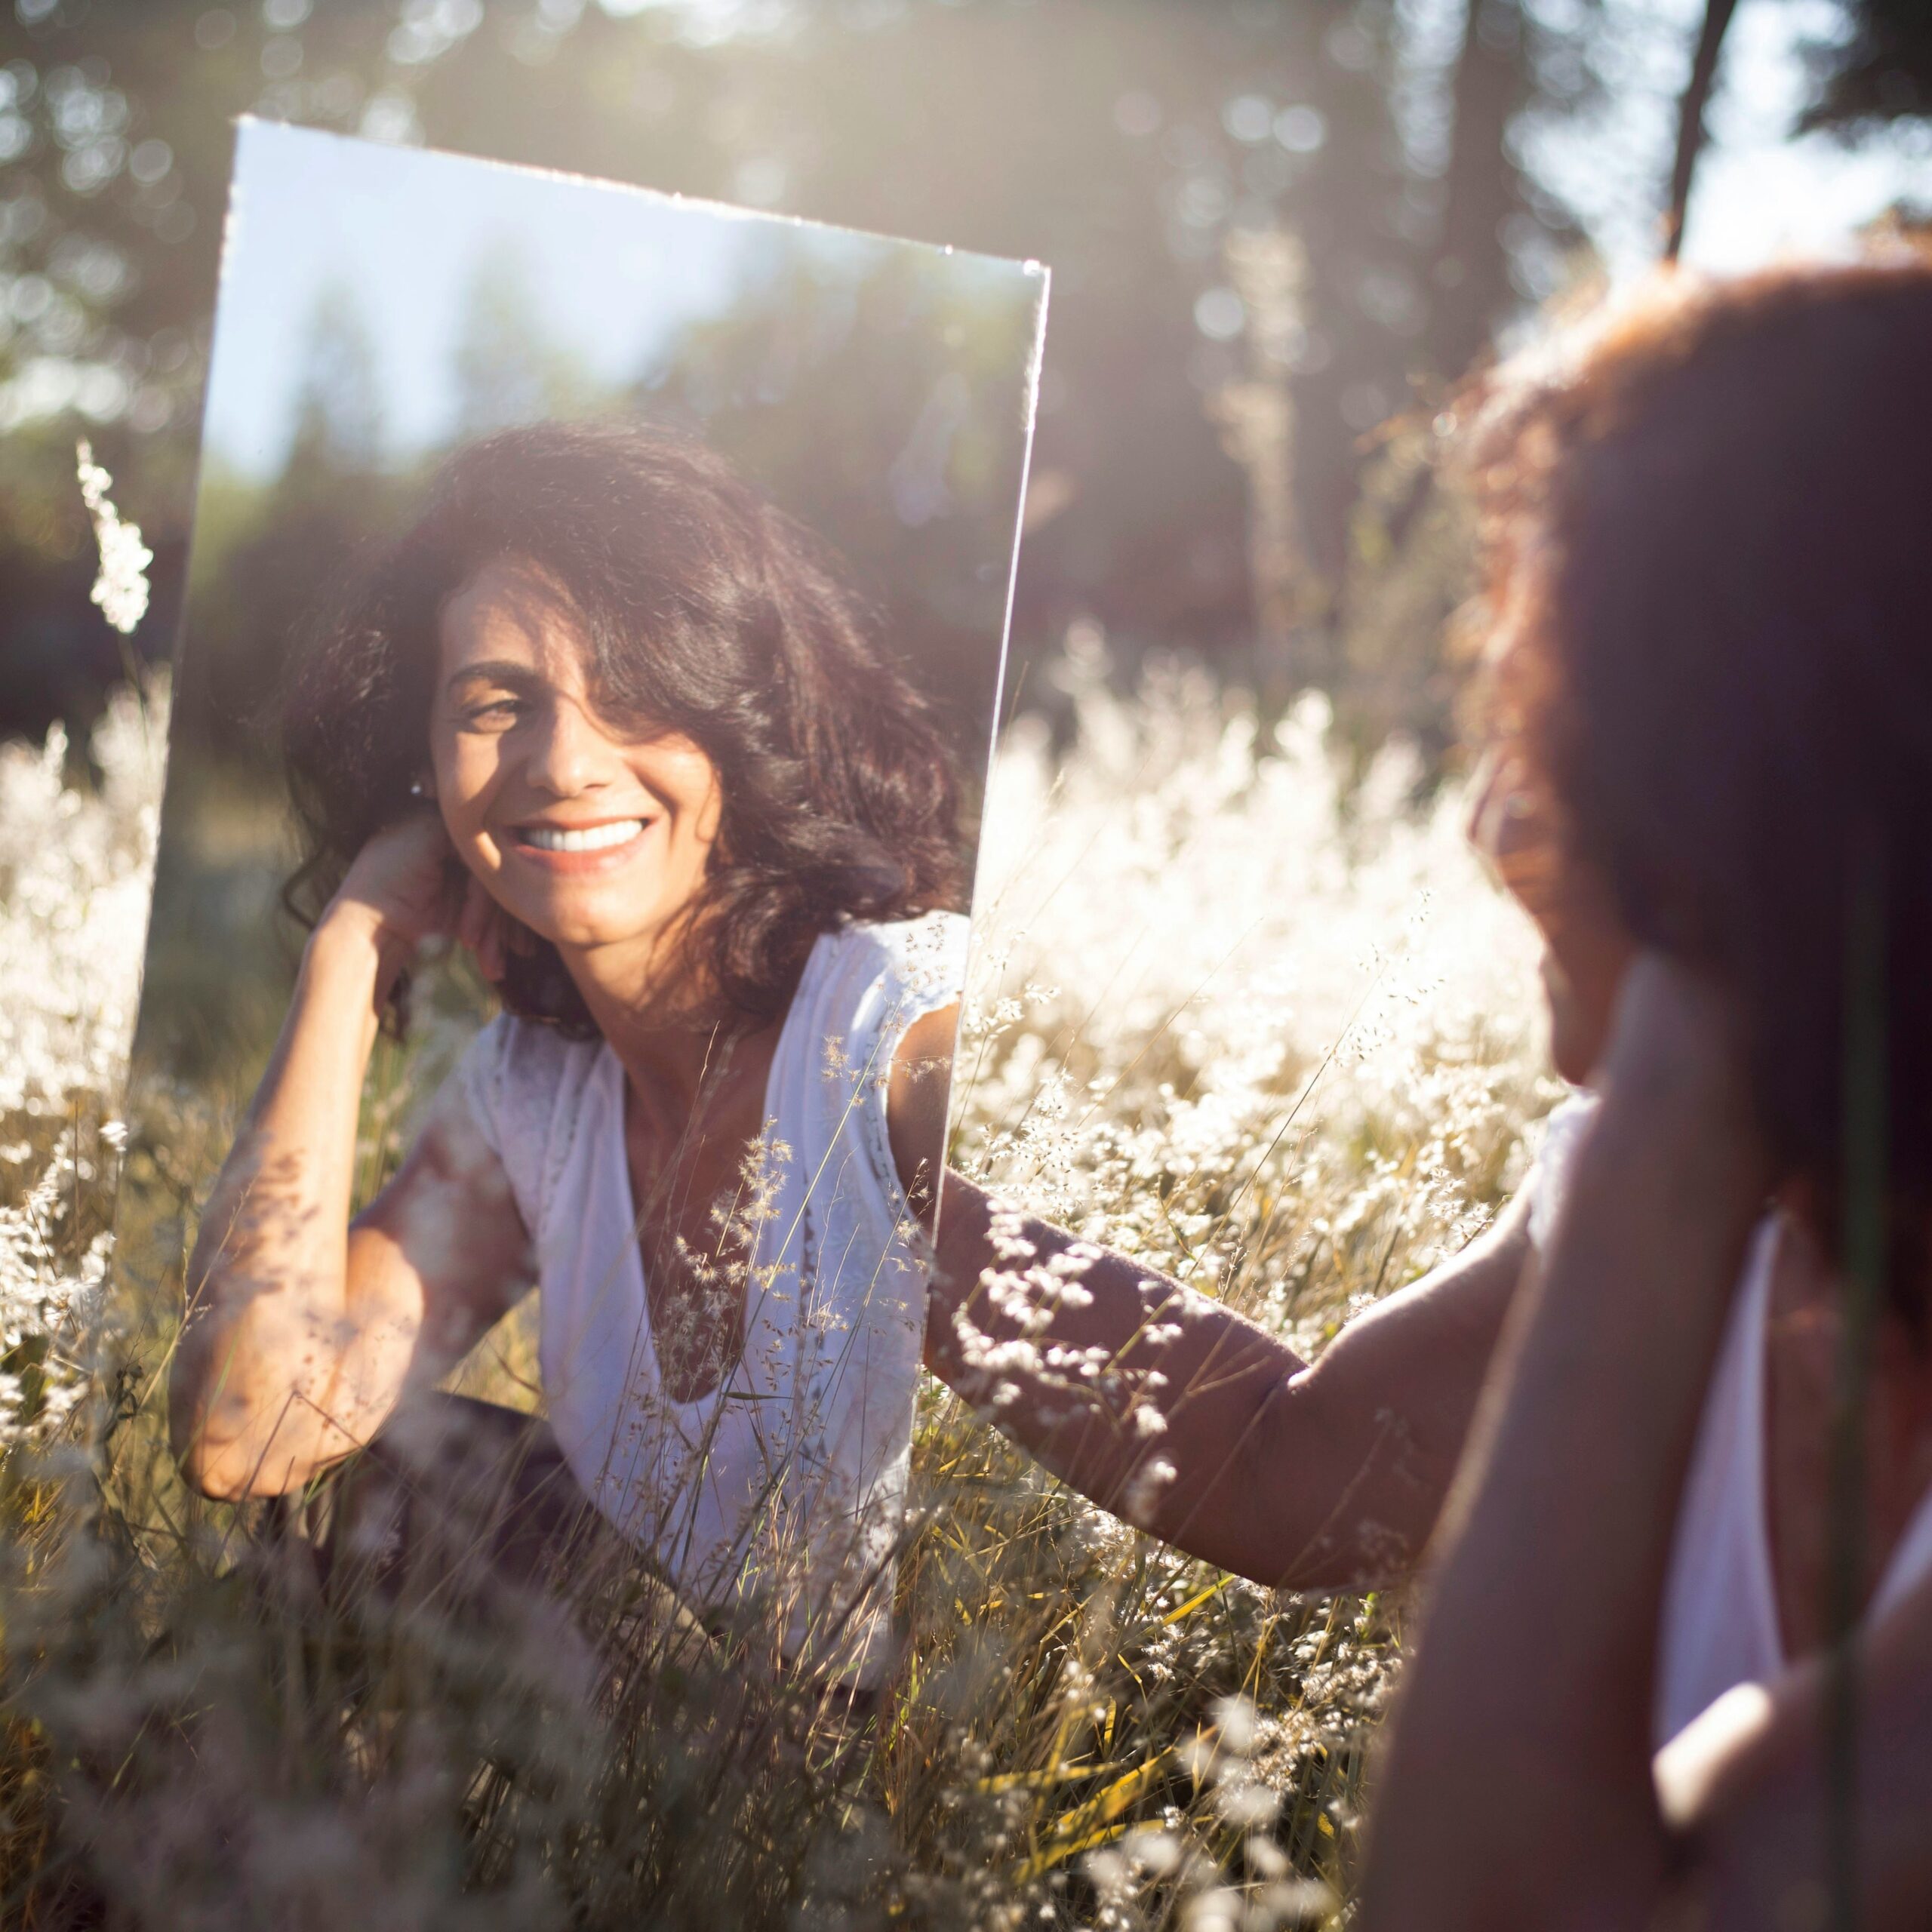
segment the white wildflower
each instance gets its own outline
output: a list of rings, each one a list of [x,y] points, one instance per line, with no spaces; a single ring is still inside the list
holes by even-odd
[[[91,600],[100,607],[109,624],[124,635],[131,633],[145,615],[149,602],[149,588],[146,574],[154,555],[143,543],[139,525],[123,520],[109,495],[112,478],[105,469],[94,463],[90,444],[83,438],[76,445],[78,475],[82,496],[93,521],[100,553],[100,566]]]

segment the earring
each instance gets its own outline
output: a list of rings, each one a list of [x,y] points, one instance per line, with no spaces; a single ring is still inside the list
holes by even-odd
[[[435,796],[432,786],[426,780],[419,777],[411,783],[409,788],[410,795],[416,799],[432,801]]]

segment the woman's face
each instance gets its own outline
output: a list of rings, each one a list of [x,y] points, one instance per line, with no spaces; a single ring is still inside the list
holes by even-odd
[[[1518,758],[1493,754],[1478,791],[1469,827],[1470,838],[1537,928],[1544,943],[1540,969],[1550,1019],[1552,1059],[1558,1073],[1574,1084],[1587,1082],[1606,1046],[1617,990],[1636,947],[1618,916],[1606,881],[1595,867],[1567,855],[1554,823],[1554,814]]]
[[[486,563],[442,608],[438,675],[429,732],[438,808],[457,851],[506,912],[566,951],[626,946],[653,949],[699,894],[719,825],[722,799],[718,774],[705,753],[687,737],[669,731],[645,735],[599,716],[587,686],[586,644],[577,622],[534,568],[509,558]]]

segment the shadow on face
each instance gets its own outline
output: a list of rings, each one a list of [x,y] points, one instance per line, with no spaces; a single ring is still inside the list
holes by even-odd
[[[658,943],[694,904],[702,888],[723,808],[719,774],[700,747],[678,731],[613,720],[600,712],[591,683],[588,646],[570,606],[531,566],[504,558],[485,563],[443,607],[430,738],[438,801],[455,850],[506,912],[564,950]]]
[[[1557,1072],[1572,1084],[1587,1084],[1607,1044],[1611,1018],[1622,978],[1637,949],[1617,911],[1607,882],[1598,869],[1567,851],[1554,805],[1518,755],[1491,755],[1480,775],[1467,831],[1472,843],[1537,928],[1544,945],[1540,970],[1549,1011],[1551,1056]]]

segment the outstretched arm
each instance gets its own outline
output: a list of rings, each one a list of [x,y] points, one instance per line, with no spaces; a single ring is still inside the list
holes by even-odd
[[[1032,1217],[996,1214],[984,1191],[952,1171],[946,1174],[926,1343],[928,1365],[1073,1487],[1192,1554],[1274,1588],[1367,1588],[1401,1580],[1418,1562],[1449,1487],[1494,1348],[1529,1252],[1524,1214],[1516,1209],[1454,1261],[1350,1324],[1312,1367],[1272,1334],[1211,1298]],[[917,1079],[917,1065],[944,1065],[954,1032],[949,1011],[914,1027],[896,1063],[891,1109],[894,1146],[909,1189],[943,1142],[944,1081]]]

